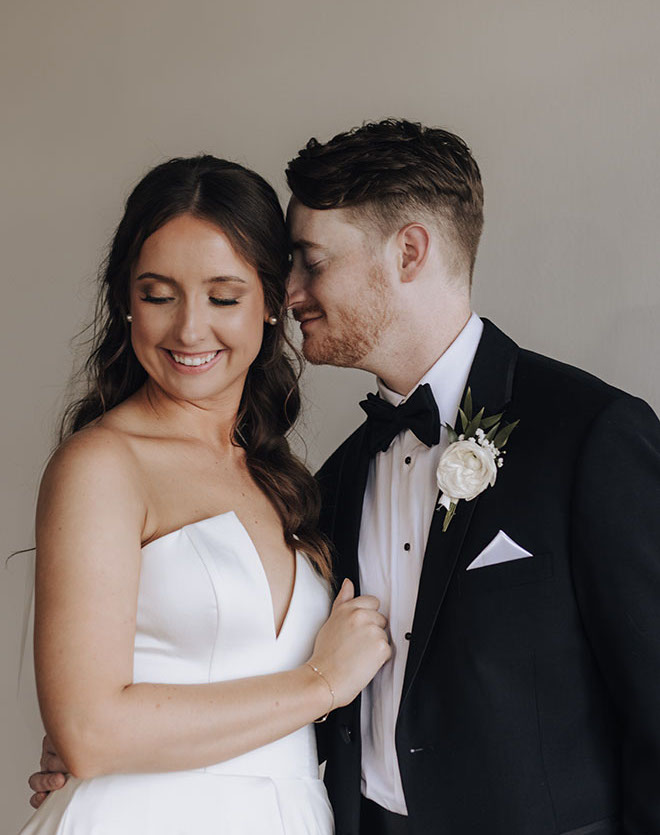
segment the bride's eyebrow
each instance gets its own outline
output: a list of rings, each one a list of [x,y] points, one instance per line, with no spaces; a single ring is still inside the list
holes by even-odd
[[[171,285],[176,286],[177,282],[174,278],[153,272],[145,272],[136,277],[136,281],[147,279],[157,280]],[[244,284],[248,284],[243,278],[233,275],[225,275],[221,276],[215,276],[205,279],[204,283],[231,283],[231,282]]]
[[[247,284],[245,279],[232,275],[226,276],[216,276],[205,280],[205,283],[236,283]]]
[[[173,278],[156,273],[152,272],[145,272],[137,276],[135,280],[138,281],[146,279],[151,279],[163,282],[171,285],[175,285],[178,283]]]

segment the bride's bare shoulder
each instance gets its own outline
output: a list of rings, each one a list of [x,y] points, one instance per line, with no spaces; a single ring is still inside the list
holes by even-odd
[[[59,445],[47,463],[42,479],[39,494],[39,505],[55,503],[59,505],[71,501],[83,504],[116,503],[119,496],[138,504],[142,503],[142,481],[139,463],[129,437],[125,432],[102,422],[97,422],[76,432]]]
[[[120,473],[125,470],[128,475],[134,476],[139,466],[139,452],[134,441],[143,434],[144,418],[134,395],[97,418],[65,439],[55,451],[48,462],[46,473],[74,468],[83,470],[88,467],[97,472],[106,471]]]
[[[91,466],[96,470],[99,466],[114,468],[131,467],[135,465],[134,456],[129,438],[126,433],[109,424],[102,422],[96,422],[77,431],[64,440],[53,453],[49,460],[46,471],[53,469]]]
[[[49,576],[52,568],[67,565],[77,571],[82,566],[112,566],[119,573],[128,566],[133,570],[139,551],[146,514],[146,504],[138,466],[130,446],[121,433],[101,425],[95,425],[79,430],[61,444],[49,461],[41,482],[37,504],[36,521],[37,575],[42,577]]]

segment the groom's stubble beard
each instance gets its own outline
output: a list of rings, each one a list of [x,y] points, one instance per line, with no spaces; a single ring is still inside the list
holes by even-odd
[[[369,268],[364,288],[350,300],[346,306],[336,305],[330,316],[322,320],[322,332],[305,338],[302,347],[303,354],[308,362],[315,365],[325,364],[334,366],[360,368],[365,357],[373,351],[382,335],[394,318],[394,306],[390,288],[384,276],[383,267],[376,262]]]

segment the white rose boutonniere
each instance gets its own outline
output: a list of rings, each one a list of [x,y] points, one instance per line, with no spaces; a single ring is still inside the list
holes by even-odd
[[[442,494],[437,509],[444,507],[446,512],[442,530],[446,532],[460,500],[470,501],[495,484],[498,470],[503,464],[503,448],[519,420],[500,428],[502,413],[489,417],[484,417],[484,407],[473,416],[472,391],[468,388],[463,404],[459,411],[459,415],[463,432],[459,435],[453,427],[444,424],[449,434],[450,444],[441,456],[436,475],[438,487]]]

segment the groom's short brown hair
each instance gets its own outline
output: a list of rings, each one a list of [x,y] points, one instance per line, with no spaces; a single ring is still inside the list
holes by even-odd
[[[313,138],[287,166],[286,176],[292,193],[305,206],[315,209],[345,208],[354,210],[354,217],[369,220],[385,235],[390,235],[399,226],[426,218],[433,220],[445,236],[455,244],[457,261],[472,274],[483,223],[483,191],[479,169],[466,144],[461,138],[447,131],[399,119],[388,119],[378,122],[371,122],[337,135],[324,144]]]

